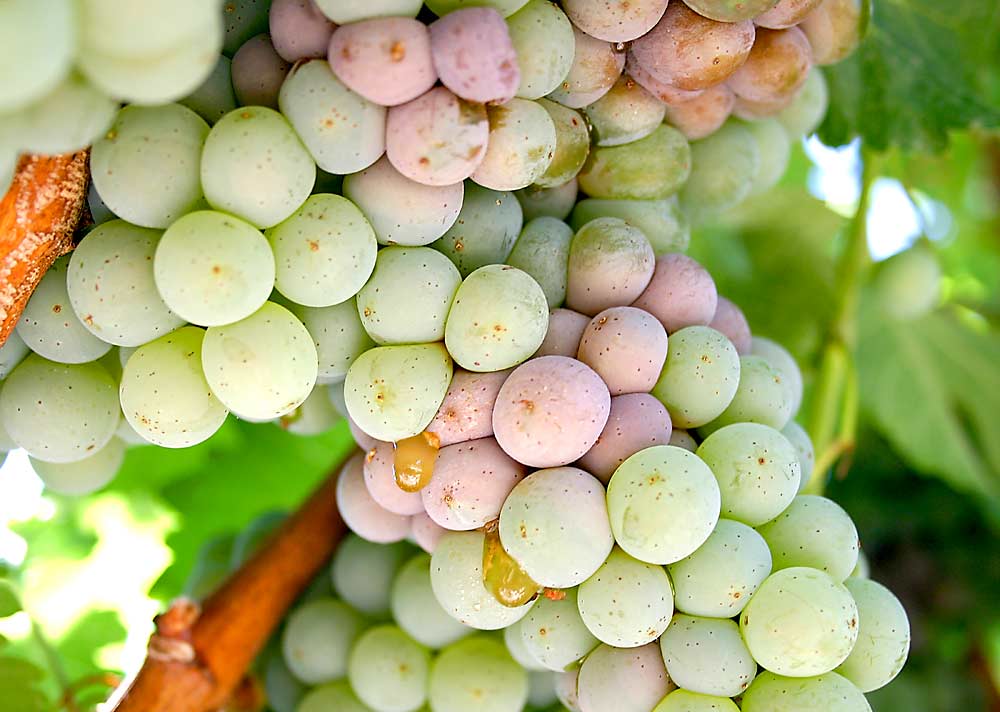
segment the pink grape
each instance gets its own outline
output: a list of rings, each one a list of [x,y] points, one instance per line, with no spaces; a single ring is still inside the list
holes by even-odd
[[[427,553],[433,554],[438,542],[443,535],[448,531],[433,521],[426,512],[421,512],[411,517],[411,525],[410,538]]]
[[[563,7],[573,24],[589,35],[610,42],[625,42],[633,40],[647,33],[662,17],[668,5],[668,0],[620,0],[604,2],[597,2],[593,0],[563,0]]]
[[[408,535],[410,528],[410,517],[392,513],[378,505],[371,496],[365,484],[363,472],[364,454],[358,453],[346,463],[339,476],[336,489],[336,499],[339,512],[347,526],[359,536],[369,541],[380,543],[391,543],[403,540]]]
[[[513,458],[529,466],[543,468],[556,467],[573,462],[589,450],[597,440],[607,421],[610,410],[610,393],[598,374],[580,361],[562,356],[544,356],[529,361],[516,368],[501,388],[493,413],[494,434],[501,447]]]
[[[633,454],[648,447],[670,444],[672,437],[672,425],[668,410],[654,397],[646,393],[632,393],[612,397],[609,418],[598,440],[579,461],[579,465],[606,484],[622,462]]]
[[[754,22],[757,26],[772,29],[784,29],[798,24],[820,4],[823,0],[778,0],[777,4],[754,18]]]
[[[658,257],[652,278],[645,291],[631,304],[652,314],[659,319],[669,334],[687,326],[698,325],[708,325],[714,317],[718,299],[714,280],[704,267],[691,258],[679,253],[672,253]]]
[[[747,319],[741,309],[734,303],[722,296],[718,296],[718,301],[715,314],[708,326],[724,334],[733,343],[739,355],[745,355],[751,353],[752,335]]]
[[[575,54],[573,63],[566,77],[556,90],[549,94],[548,98],[570,108],[581,108],[595,102],[610,90],[623,71],[625,62],[625,53],[616,49],[611,43],[594,38],[574,26],[575,46]]]
[[[408,516],[424,511],[423,503],[419,492],[407,492],[400,488],[395,479],[394,468],[395,446],[388,442],[378,442],[375,447],[366,453],[363,469],[365,484],[373,500],[383,508],[393,513]]]
[[[427,430],[438,436],[441,447],[476,439],[493,436],[492,412],[498,394],[503,383],[510,374],[510,370],[479,373],[456,368],[450,385],[442,403]]]
[[[775,116],[786,108],[791,105],[798,93],[773,101],[753,101],[741,96],[735,96],[732,114],[745,121],[756,121]]]
[[[412,101],[389,109],[386,130],[386,151],[389,160],[400,173],[417,182],[434,186],[449,185],[466,179],[475,171],[485,156],[489,135],[489,125],[485,106],[462,99],[444,87],[437,87]]]
[[[349,416],[345,416],[348,423],[349,429],[356,443],[363,451],[367,452],[374,448],[379,442],[363,431]]]
[[[568,266],[566,305],[570,308],[591,316],[609,307],[628,305],[643,293],[654,273],[655,255],[647,237],[638,229],[619,218],[604,217],[592,220],[579,229],[571,242]]]
[[[520,73],[516,55],[505,20],[495,9],[480,7],[470,7],[452,12],[432,23],[429,28],[433,62],[442,83],[455,94],[470,101],[502,103],[514,98],[520,82]]]
[[[402,17],[386,17],[367,20],[342,26],[334,32],[329,45],[328,60],[335,75],[349,88],[370,101],[385,106],[395,106],[415,99],[433,87],[437,78],[431,55],[430,37],[426,26],[418,20]]]
[[[685,102],[698,97],[704,90],[700,89],[694,90],[680,89],[658,79],[649,72],[635,59],[634,52],[630,49],[627,56],[626,71],[637,83],[661,101],[669,105]]]
[[[797,26],[786,30],[759,29],[753,47],[746,61],[727,81],[728,85],[736,95],[754,102],[774,103],[792,97],[804,83],[812,66],[812,50],[805,34]]]
[[[262,106],[278,109],[278,95],[282,84],[291,67],[275,50],[268,34],[260,34],[253,37],[241,46],[233,57],[231,68],[232,83],[237,98],[241,106]]]
[[[545,338],[535,355],[537,357],[542,356],[555,355],[575,358],[577,353],[582,335],[590,321],[589,317],[573,310],[562,308],[550,310],[549,325]]]
[[[724,83],[709,88],[697,96],[687,101],[667,104],[666,111],[666,121],[681,131],[687,139],[692,141],[707,137],[720,128],[732,113],[735,102],[735,95]]]
[[[579,673],[578,684],[578,698],[581,712],[606,712],[611,709],[620,712],[650,712],[665,695],[676,687],[667,674],[659,647],[655,642],[636,648],[616,648],[603,643],[585,659]]]
[[[592,319],[584,332],[580,342],[577,358],[595,370],[606,383],[612,396],[630,393],[648,393],[658,380],[667,352],[667,334],[661,323],[649,313],[634,307],[625,306],[609,308],[599,313]]]
[[[269,27],[271,40],[276,51],[285,61],[292,63],[302,59],[326,57],[332,33],[336,26],[318,8],[312,0],[273,0],[269,13]]]

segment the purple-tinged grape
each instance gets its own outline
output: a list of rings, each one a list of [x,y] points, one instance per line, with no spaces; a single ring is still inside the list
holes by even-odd
[[[659,23],[648,33],[634,42],[631,48],[632,55],[638,64],[657,80],[684,90],[706,89],[725,80],[745,62],[754,44],[755,32],[752,21],[728,23],[714,21],[695,12],[682,2],[671,2]]]
[[[563,185],[574,179],[584,164],[589,153],[591,144],[590,134],[583,116],[579,112],[547,99],[539,99],[537,103],[547,111],[554,124],[556,135],[555,150],[547,168],[535,181],[535,185],[542,187],[555,187]]]
[[[673,428],[671,432],[668,444],[673,446],[682,448],[693,453],[697,451],[698,443],[695,439],[686,429]]]
[[[292,63],[303,59],[320,58],[327,56],[331,36],[336,26],[319,9],[313,0],[272,0],[269,12],[269,29],[271,40],[276,52],[286,61]]]
[[[740,355],[749,354],[751,350],[752,336],[746,317],[738,306],[724,297],[719,295],[715,314],[708,326],[725,335],[732,343]]]
[[[441,527],[425,512],[421,512],[410,517],[410,538],[428,554],[432,554],[439,540],[448,530]]]
[[[474,172],[485,156],[489,135],[489,125],[485,106],[459,98],[445,87],[436,87],[413,101],[389,109],[386,130],[386,151],[389,159],[399,172],[414,181],[432,186],[449,185],[466,179]]]
[[[647,312],[633,307],[623,306],[609,308],[595,315],[582,336],[578,351],[577,358],[595,370],[606,383],[612,396],[630,393],[648,393],[657,381],[667,354],[667,333],[658,320]]]
[[[663,121],[666,109],[664,103],[649,92],[632,78],[626,74],[620,77],[612,88],[605,95],[584,109],[592,129],[596,145],[601,146],[614,146],[632,142],[648,136]]]
[[[647,237],[657,257],[670,252],[684,252],[690,243],[690,228],[675,196],[659,200],[615,200],[592,198],[582,200],[574,206],[570,222],[573,229],[578,230],[590,221],[599,217],[616,217],[637,228]]]
[[[823,0],[779,0],[772,8],[754,17],[754,22],[757,26],[775,30],[788,28],[799,24],[820,4]]]
[[[348,423],[349,429],[355,442],[361,450],[367,452],[374,448],[379,442],[366,433],[348,416],[341,413]],[[336,403],[330,398],[331,402],[338,411],[340,412]],[[343,387],[343,381],[339,384]]]
[[[549,217],[541,217],[527,223],[507,259],[507,264],[521,269],[533,277],[543,289],[549,308],[556,308],[565,301],[568,262],[570,246],[574,231],[561,220]]]
[[[526,99],[539,99],[556,89],[570,70],[575,52],[575,39],[572,24],[558,4],[545,0],[530,0],[522,9],[507,18],[507,22],[510,38],[516,53],[521,76],[516,96]]]
[[[464,278],[479,268],[504,263],[523,228],[522,210],[511,192],[490,190],[470,181],[465,184],[465,192],[461,210],[455,223],[444,235],[430,246],[449,257]]]
[[[660,124],[651,134],[640,140],[619,146],[599,147],[592,150],[585,165],[578,176],[580,188],[591,197],[614,199],[663,199],[675,194],[687,181],[692,169],[691,148],[682,134],[672,127]]]
[[[336,492],[338,510],[349,528],[363,538],[369,541],[381,543],[390,543],[404,540],[409,532],[411,518],[390,512],[379,506],[371,496],[365,483],[363,469],[365,456],[359,452],[347,462],[339,475]]]
[[[783,97],[775,101],[754,101],[734,95],[734,100],[732,114],[743,121],[754,122],[773,117],[791,104],[794,96]]]
[[[569,254],[566,304],[569,308],[591,316],[607,308],[626,305],[636,300],[647,287],[653,275],[656,262],[651,245],[641,231],[618,218],[595,218],[578,230],[572,241]]]
[[[752,20],[757,16],[770,9],[775,5],[776,0],[683,0],[685,4],[700,15],[720,22],[729,23]]]
[[[720,84],[707,89],[696,97],[686,101],[666,104],[666,122],[677,128],[690,142],[709,136],[721,127],[732,113],[736,97],[726,85]]]
[[[724,411],[733,399],[740,380],[740,360],[735,348],[724,335],[708,327],[692,325],[670,335],[667,358],[659,378],[651,393],[667,407],[674,425],[689,428],[701,426],[711,421]]]
[[[564,0],[563,4],[566,12],[573,24],[589,35],[605,41],[619,43],[635,40],[645,34],[656,25],[666,11],[668,4],[668,0],[612,0],[604,2],[596,2],[592,0]]]
[[[544,340],[536,352],[535,357],[555,355],[575,358],[577,353],[582,336],[590,321],[589,317],[569,309],[559,308],[550,311],[548,328]]]
[[[416,17],[422,6],[421,0],[315,0],[316,4],[321,11],[334,22],[340,25],[357,22],[377,17]]]
[[[546,109],[536,102],[515,98],[503,104],[488,107],[490,130],[486,153],[470,178],[478,184],[493,190],[507,191],[524,188],[542,178],[555,156],[557,136],[555,124]]]
[[[507,102],[515,96],[520,82],[520,75],[517,58],[506,23],[495,9],[483,7],[470,7],[457,10],[435,21],[429,28],[433,63],[443,85],[464,99],[482,103],[492,102],[499,103]]]
[[[812,51],[806,35],[798,28],[793,27],[786,30],[759,29],[752,49],[745,63],[730,76],[726,84],[737,96],[755,102],[777,102],[792,97],[804,83],[812,66]]]
[[[615,471],[625,460],[641,450],[652,446],[672,444],[672,429],[670,416],[665,407],[653,396],[642,392],[617,396],[611,399],[610,412],[607,424],[595,444],[579,460],[580,465],[604,483],[608,483]]]
[[[837,63],[851,54],[861,41],[862,22],[861,24],[863,3],[859,0],[822,0],[824,1],[802,20],[800,27],[807,37],[812,50],[812,56],[817,65],[823,66]]]
[[[640,647],[625,649],[602,644],[586,658],[580,670],[577,684],[579,709],[583,712],[651,712],[660,700],[676,687],[670,680],[665,668],[659,648],[654,642]]]
[[[578,184],[575,177],[563,184],[552,188],[544,188],[536,184],[514,192],[522,208],[524,222],[540,217],[553,217],[564,221],[573,210],[578,193]]]
[[[430,37],[426,26],[416,19],[397,17],[373,19],[342,26],[335,30],[329,45],[328,59],[335,75],[349,88],[370,101],[385,106],[395,106],[415,99],[434,86],[437,76],[431,56]]]
[[[379,442],[366,453],[363,470],[365,484],[373,500],[384,509],[395,514],[407,516],[414,515],[424,511],[420,492],[408,492],[399,487],[396,481],[394,463],[395,447],[393,443]]]
[[[233,57],[231,68],[232,83],[239,104],[243,106],[265,106],[274,109],[278,108],[278,97],[281,86],[291,67],[275,50],[268,35],[261,34],[253,37],[241,46]]]
[[[647,71],[636,59],[631,48],[627,53],[626,71],[633,79],[655,97],[666,104],[676,104],[685,102],[695,98],[705,91],[704,89],[688,90],[678,88],[669,83],[660,80]]]
[[[578,693],[578,682],[579,668],[574,668],[566,672],[557,674],[555,684],[557,697],[564,707],[571,712],[581,712],[579,704]]]
[[[652,277],[642,294],[632,302],[632,306],[648,311],[661,322],[669,334],[691,325],[708,325],[714,317],[718,302],[717,290],[713,279],[706,269],[690,257],[676,253],[662,256],[657,259]]]
[[[420,491],[423,507],[434,522],[448,530],[459,531],[478,529],[498,517],[505,500],[512,489],[526,474],[525,468],[506,454],[491,436],[444,447],[440,450],[433,477],[428,485]]]
[[[479,373],[456,369],[445,397],[437,413],[427,429],[437,435],[442,447],[477,439],[493,436],[492,412],[498,394],[503,383],[509,374],[507,370],[483,373]]]
[[[548,98],[570,108],[581,108],[595,102],[611,89],[623,71],[626,57],[624,52],[618,50],[613,44],[589,36],[574,26],[575,46],[573,62],[568,73],[557,88],[548,94]]]
[[[577,360],[561,356],[544,356],[527,362],[513,371],[500,390],[493,413],[494,434],[501,447],[516,460],[532,467],[555,467],[576,461],[594,445],[606,424],[610,411],[610,395],[607,387],[596,372]]]

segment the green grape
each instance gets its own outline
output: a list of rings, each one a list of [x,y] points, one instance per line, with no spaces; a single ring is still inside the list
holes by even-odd
[[[572,65],[575,52],[575,42],[572,24],[558,5],[547,0],[530,0],[522,8],[507,18],[509,34],[517,56],[520,78],[517,96],[524,99],[538,99],[554,91],[567,75]]]
[[[80,6],[77,18],[81,41],[81,54],[93,51],[125,58],[140,59],[160,53],[167,53],[178,45],[208,29],[221,35],[223,26],[221,4],[218,0],[178,0],[168,3],[147,3],[142,6],[124,5],[116,0],[85,0]]]
[[[202,544],[197,553],[195,562],[183,588],[184,595],[199,601],[206,598],[224,582],[231,572],[230,564],[234,538],[233,534],[212,538]]]
[[[227,409],[210,390],[202,367],[202,355],[205,331],[188,325],[136,349],[124,367],[120,390],[121,408],[128,423],[146,441],[165,447],[178,448],[190,447],[207,439],[221,427],[228,413]]]
[[[651,712],[739,712],[739,709],[733,701],[727,698],[699,694],[681,689],[669,693]]]
[[[347,672],[349,651],[366,626],[365,620],[359,613],[343,602],[329,597],[307,601],[291,611],[286,620],[281,639],[284,660],[290,671],[301,681],[311,686],[343,678]]]
[[[204,145],[209,132],[209,125],[192,110],[177,103],[152,107],[128,106],[120,111],[106,134],[94,144],[91,156],[91,166],[94,183],[102,199],[115,214],[136,225],[153,228],[166,228],[201,202],[203,198],[199,168]]]
[[[674,589],[674,599],[677,609],[687,614],[715,618],[730,618],[739,614],[763,581],[770,575],[772,568],[772,557],[766,542],[754,529],[745,524],[727,519],[720,519],[715,529],[702,546],[689,556],[668,566]]]
[[[90,332],[104,341],[124,347],[138,347],[183,325],[184,320],[169,309],[157,289],[154,274],[154,257],[163,234],[158,231],[134,226],[122,220],[112,220],[98,226],[86,235],[72,254],[66,279],[66,286],[73,309]]]
[[[150,445],[149,441],[140,435],[123,416],[120,421],[115,433],[115,437],[125,443],[127,447],[146,445]]]
[[[740,615],[741,633],[754,659],[764,668],[779,675],[794,677],[808,677],[829,672],[845,661],[858,639],[858,609],[848,589],[821,571],[804,567],[792,567],[775,572],[764,581]]]
[[[230,568],[234,570],[239,568],[260,550],[268,541],[274,533],[288,518],[288,513],[281,511],[269,511],[255,517],[246,528],[239,532],[234,539]]]
[[[95,224],[94,227],[110,221],[118,218],[108,207],[98,193],[92,179],[88,188],[87,203]],[[0,185],[2,185],[2,176],[0,176]]]
[[[302,698],[294,712],[366,712],[372,712],[371,708],[361,702],[346,679],[337,681],[316,687],[308,691]]]
[[[526,617],[503,629],[503,639],[508,652],[515,661],[526,670],[533,672],[540,672],[548,670],[532,653],[526,645],[522,631],[527,617]],[[532,610],[538,608],[536,603]]]
[[[507,259],[507,264],[520,269],[535,279],[544,292],[548,306],[552,308],[561,306],[566,297],[567,267],[573,230],[561,220],[550,217],[540,217],[527,222]]]
[[[691,173],[680,194],[680,201],[686,213],[693,223],[702,223],[723,213],[739,204],[748,196],[758,174],[761,158],[757,142],[748,128],[732,120],[711,135],[691,144],[690,155]]]
[[[374,619],[383,619],[389,617],[391,605],[391,585],[401,567],[413,554],[413,547],[405,542],[382,544],[369,542],[351,533],[339,544],[330,569],[334,589],[338,595],[357,610]]]
[[[801,372],[797,363],[794,358],[786,349],[776,342],[764,337],[754,336],[751,345],[751,355],[763,357],[779,375],[785,385],[789,390],[792,404],[791,409],[792,414],[798,413],[801,404],[803,392],[803,381]]]
[[[555,678],[554,674],[548,671],[531,671],[529,674],[529,683],[528,704],[530,708],[537,709],[550,709],[559,702],[555,689]]]
[[[540,598],[519,623],[522,643],[528,654],[548,670],[563,671],[582,659],[600,643],[588,628],[582,617],[578,604],[578,588],[565,590],[565,597],[561,599]]]
[[[674,686],[667,675],[659,649],[655,643],[636,648],[622,649],[602,644],[585,659],[579,673],[578,684],[578,699],[581,712],[604,712],[611,709],[617,712],[649,712]]]
[[[342,417],[331,402],[327,394],[321,389],[315,387],[306,400],[293,411],[281,417],[278,421],[280,427],[297,435],[304,436],[317,435],[326,432],[335,427]]]
[[[700,430],[702,435],[707,435],[730,424],[751,423],[763,424],[779,430],[783,428],[791,417],[795,394],[793,390],[794,385],[790,383],[783,377],[783,373],[775,368],[763,357],[752,355],[740,356],[740,369],[739,384],[731,401],[723,412]]]
[[[429,700],[431,709],[435,712],[520,712],[526,703],[528,695],[528,673],[513,661],[502,644],[483,635],[478,635],[453,644],[444,650],[432,664],[429,683]]]
[[[268,656],[264,666],[262,680],[267,698],[268,706],[275,712],[297,712],[301,700],[309,689],[290,672],[279,649],[275,648]]]
[[[828,712],[871,712],[871,708],[863,694],[846,679],[834,672],[811,677],[785,677],[766,671],[758,676],[742,698],[742,712],[802,712],[809,710]]]
[[[630,225],[639,229],[648,239],[657,257],[670,252],[683,252],[688,248],[690,241],[690,228],[675,196],[660,200],[613,200],[590,198],[579,201],[573,209],[569,224],[576,231],[590,221],[600,217],[611,217],[620,218]]]
[[[446,323],[445,340],[448,351],[458,364],[467,370],[481,372],[502,370],[518,364],[530,357],[542,343],[548,326],[548,310],[545,294],[532,277],[521,270],[505,265],[494,264],[485,266],[470,274],[459,287]]]
[[[708,423],[718,416],[728,407],[736,392],[740,381],[740,360],[735,348],[727,338],[713,329],[703,326],[689,326],[670,334],[667,357],[659,378],[651,393],[667,407],[674,427],[691,428]]]
[[[595,574],[579,586],[579,611],[585,625],[601,642],[621,648],[636,647],[655,641],[667,628],[673,613],[673,595],[669,579],[663,567],[638,561],[616,547]]]
[[[361,354],[350,366],[344,384],[345,402],[351,418],[365,433],[379,440],[394,442],[418,434],[424,430],[434,417],[446,393],[451,380],[453,368],[452,361],[443,345],[436,343],[411,345],[376,347]]]
[[[426,3],[427,7],[439,17],[454,11],[468,7],[490,7],[496,10],[505,17],[511,16],[526,4],[528,0],[431,0]]]
[[[65,255],[54,262],[45,273],[26,304],[16,327],[18,335],[33,352],[53,361],[76,364],[90,362],[102,356],[111,349],[111,344],[95,336],[85,325],[73,310],[67,290],[67,273],[71,256]]]
[[[551,188],[545,188],[535,185],[516,191],[515,195],[522,209],[523,220],[529,221],[538,217],[548,216],[563,220],[569,216],[575,203],[578,192],[577,180],[573,178],[564,184]]]
[[[232,55],[245,43],[253,37],[268,30],[268,10],[271,3],[267,0],[229,0],[223,8],[225,24],[224,30],[225,36],[223,51],[228,55]]]
[[[667,106],[627,75],[622,75],[611,89],[598,100],[584,109],[590,124],[597,146],[616,146],[637,141],[651,134],[663,122]]]
[[[851,518],[841,506],[826,497],[811,495],[800,495],[795,498],[784,512],[775,519],[760,527],[759,531],[772,551],[775,570],[798,566],[806,566],[824,571],[836,581],[844,581],[857,565],[859,546],[858,532]]]
[[[442,607],[434,595],[431,582],[431,555],[422,552],[409,560],[398,571],[392,583],[390,595],[391,616],[403,630],[419,643],[433,649],[443,648],[467,635],[472,630],[450,616]]]
[[[758,526],[772,520],[788,508],[799,489],[801,473],[796,450],[780,432],[768,426],[748,422],[729,425],[714,432],[703,441],[696,454],[709,466],[718,482],[721,493],[722,516],[753,526]],[[776,556],[775,567],[780,569]]]
[[[692,149],[682,134],[675,129],[664,124],[659,126],[649,135],[637,141],[619,146],[599,147],[593,150],[578,177],[581,189],[591,197],[610,199],[662,199],[674,194],[688,181],[693,165],[697,166]]]
[[[5,379],[10,373],[30,352],[29,348],[14,329],[8,335],[7,339],[0,347],[0,380]]]
[[[431,582],[434,595],[447,613],[464,625],[482,630],[497,630],[508,626],[523,618],[531,607],[530,603],[514,608],[503,605],[485,588],[482,572],[485,534],[481,531],[476,530],[463,532],[448,532],[441,537],[431,559]]]
[[[797,422],[790,420],[780,432],[786,437],[796,450],[800,466],[801,476],[799,493],[803,492],[809,483],[815,464],[815,452],[810,436]]]
[[[315,0],[315,4],[329,19],[338,24],[346,24],[378,17],[415,17],[421,8],[422,4],[421,0]]]
[[[677,428],[672,428],[668,444],[683,448],[691,452],[696,452],[698,446],[698,442],[694,438],[688,431]]]
[[[351,299],[341,303],[327,307],[305,307],[298,305],[290,305],[290,310],[298,317],[312,337],[318,356],[318,383],[325,384],[343,380],[346,376],[350,366],[360,355],[375,345],[365,330],[360,318],[355,300]]]
[[[65,463],[82,460],[107,444],[117,428],[120,413],[115,382],[105,368],[96,362],[72,365],[58,364],[31,353],[8,376],[0,393],[0,417],[9,436],[32,457],[48,462]]]
[[[859,549],[858,562],[854,569],[851,573],[849,578],[857,578],[866,579],[870,578],[870,564],[863,550]]]
[[[259,228],[271,227],[291,216],[303,203],[310,193],[315,179],[316,167],[311,156],[285,117],[270,108],[256,106],[239,108],[227,114],[212,127],[204,145],[201,166],[201,180],[206,199],[213,208],[236,215]]]
[[[454,262],[462,276],[466,277],[478,268],[488,265],[501,263],[506,259],[517,239],[523,225],[522,211],[519,203],[511,193],[491,190],[467,180],[462,208],[454,225],[430,246],[445,254]]]
[[[642,561],[655,564],[669,564],[688,556],[704,543],[714,529],[719,517],[720,507],[719,486],[710,469],[694,454],[674,446],[654,446],[641,451],[626,459],[613,474],[608,486],[607,503],[615,540],[625,552]]]
[[[793,141],[813,133],[818,127],[826,113],[829,102],[829,91],[825,77],[822,71],[814,67],[810,72],[803,86],[789,105],[781,110],[775,117],[784,127]]]
[[[893,593],[877,582],[859,578],[849,578],[844,585],[851,593],[858,607],[859,619],[859,633],[857,642],[849,657],[835,670],[865,693],[884,687],[898,675],[906,661],[910,645],[910,628],[906,611]]]
[[[373,229],[359,209],[347,199],[337,195],[321,194],[311,196],[288,218],[265,232],[274,254],[275,266],[275,287],[282,295],[296,303],[311,307],[326,307],[347,301],[361,290],[374,268],[378,246]]]
[[[381,625],[368,630],[356,641],[351,651],[348,663],[348,677],[351,687],[363,702],[378,712],[410,712],[419,708],[426,699],[430,656],[428,650],[408,636],[404,631],[394,625]]]
[[[381,344],[408,344],[441,341],[444,337],[446,319],[462,279],[458,270],[450,260],[439,252],[428,247],[410,247],[390,246],[379,251],[372,276],[357,294],[357,309],[365,329],[375,342]]]
[[[791,141],[784,127],[776,119],[766,119],[749,123],[745,126],[753,136],[758,146],[758,151],[760,159],[757,172],[750,189],[749,195],[753,196],[763,194],[775,186],[784,174],[788,166],[791,153]]]
[[[894,320],[903,321],[913,320],[927,314],[937,305],[940,295],[942,272],[933,252],[928,248],[917,246],[892,256],[881,264],[877,270],[873,284],[874,293],[877,303],[884,313]]]
[[[573,237],[569,252],[566,303],[568,308],[592,316],[611,307],[629,305],[641,295],[649,283],[655,268],[655,257],[649,241],[639,229],[618,218],[606,217],[592,220],[579,229]]]
[[[697,693],[722,697],[731,697],[742,693],[756,676],[757,665],[740,636],[739,628],[734,621],[727,619],[696,617],[678,614],[672,620],[660,639],[659,643],[667,671],[672,681],[682,688]]]
[[[557,136],[555,124],[549,112],[537,102],[515,98],[503,104],[487,106],[489,122],[489,137],[486,151],[481,162],[471,175],[471,179],[480,185],[494,190],[507,191],[523,188],[539,180],[548,169],[556,152]]]
[[[76,4],[71,0],[11,0],[0,5],[0,97],[0,113],[16,110],[40,98],[53,89],[69,72],[77,49]]]
[[[47,489],[58,494],[76,496],[86,495],[102,488],[112,480],[124,461],[125,443],[114,436],[102,447],[81,460],[65,463],[52,463],[30,458],[32,467]]]
[[[539,99],[538,103],[547,111],[556,129],[556,144],[554,153],[545,172],[534,181],[535,185],[545,188],[554,188],[564,184],[576,177],[589,155],[591,140],[587,124],[583,116],[575,110],[546,99]]]
[[[329,173],[342,174],[354,173],[374,164],[385,151],[386,108],[375,104],[348,89],[333,73],[327,60],[323,58],[299,63],[291,71],[282,84],[278,100],[281,111],[295,129],[318,166]],[[330,107],[336,107],[336,114],[330,114]]]
[[[205,81],[197,88],[178,102],[197,113],[210,124],[214,124],[226,114],[237,108],[237,101],[232,83],[231,72],[231,59],[224,55],[220,55],[214,69]]]

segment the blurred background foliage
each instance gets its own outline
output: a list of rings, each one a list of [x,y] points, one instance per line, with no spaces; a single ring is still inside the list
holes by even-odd
[[[896,681],[870,697],[876,712],[950,712],[954,710],[1000,710],[1000,497],[1000,132],[1000,4],[968,0],[943,5],[933,0],[877,0],[868,36],[856,56],[828,71],[833,107],[819,134],[794,150],[790,169],[780,185],[717,223],[696,229],[689,253],[710,268],[722,293],[742,306],[755,332],[783,342],[801,362],[810,394],[830,338],[845,285],[839,268],[861,189],[859,137],[877,152],[866,220],[870,264],[863,265],[856,329],[858,421],[849,433],[855,446],[837,461],[827,491],[855,517],[873,574],[900,595],[914,626],[910,664]],[[78,501],[42,493],[22,453],[11,454],[0,475],[0,708],[13,710],[93,709],[118,674],[134,671],[143,657],[153,615],[185,590],[193,571],[206,581],[228,569],[234,537],[265,512],[293,508],[352,443],[344,424],[321,436],[300,438],[271,425],[252,425],[232,420],[210,441],[185,451],[132,447],[120,476],[102,492]],[[942,295],[932,312],[916,320],[898,322],[883,312],[871,290],[884,259],[915,244],[932,249],[943,269]]]

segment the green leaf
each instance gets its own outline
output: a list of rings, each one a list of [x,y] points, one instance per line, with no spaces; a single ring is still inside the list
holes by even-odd
[[[19,612],[22,608],[20,601],[14,590],[12,585],[6,581],[0,580],[0,618],[5,618]]]
[[[31,662],[20,658],[0,656],[0,699],[3,709],[21,712],[49,712],[52,708],[49,701],[38,687],[44,678],[43,671]]]
[[[935,151],[945,147],[950,130],[976,125],[988,127],[1000,126],[1000,103],[994,86],[989,86],[991,72],[1000,60],[1000,45],[996,40],[1000,19],[997,3],[980,0],[875,0],[868,32],[855,54],[841,63],[825,69],[830,88],[830,109],[819,136],[828,145],[843,145],[858,135],[874,149],[883,150],[893,145]]]

